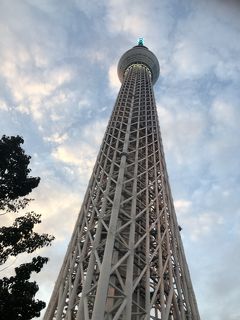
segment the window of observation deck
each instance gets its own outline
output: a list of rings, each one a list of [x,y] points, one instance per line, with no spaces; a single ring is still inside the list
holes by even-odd
[[[150,78],[152,78],[152,74],[150,69],[144,64],[140,62],[139,63],[137,62],[133,64],[132,64],[126,69],[124,73],[124,78],[130,70],[134,67],[138,67],[140,68],[144,67],[148,74],[149,74]]]

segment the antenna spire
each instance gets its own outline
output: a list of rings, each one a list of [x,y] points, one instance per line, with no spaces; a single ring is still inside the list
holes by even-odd
[[[141,36],[138,40],[138,46],[144,46],[144,38],[142,37]]]

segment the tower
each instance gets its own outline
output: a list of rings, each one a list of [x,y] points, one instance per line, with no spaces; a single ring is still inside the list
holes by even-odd
[[[60,273],[57,280],[43,320],[141,320],[145,319],[178,320],[196,320],[200,319],[178,226],[169,184],[154,97],[153,86],[159,77],[159,64],[155,55],[143,45],[141,38],[138,45],[127,51],[121,58],[118,65],[118,75],[122,84],[108,125],[100,149],[86,193]]]

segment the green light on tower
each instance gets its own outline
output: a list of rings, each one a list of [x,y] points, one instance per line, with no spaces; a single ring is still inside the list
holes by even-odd
[[[143,46],[144,44],[144,38],[139,38],[138,41],[138,46]]]

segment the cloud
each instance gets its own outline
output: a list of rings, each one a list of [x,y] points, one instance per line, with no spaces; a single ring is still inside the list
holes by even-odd
[[[75,146],[59,146],[53,153],[53,157],[57,160],[62,162],[70,166],[75,166],[75,171],[77,171],[79,175],[80,174],[85,176],[85,175],[89,176],[95,162],[96,154],[95,149],[94,149],[89,145],[84,143],[80,143],[79,142],[77,150]]]
[[[215,64],[215,56],[209,52],[204,51],[199,54],[199,49],[200,45],[194,43],[191,38],[191,40],[184,40],[176,45],[175,52],[173,56],[173,62],[176,68],[177,72],[181,73],[181,76],[188,78],[193,78],[202,76],[208,72],[211,67]]]
[[[17,107],[16,108],[19,112],[23,112],[29,114],[31,113],[34,119],[40,119],[43,115],[46,104],[44,103],[44,99],[52,95],[56,89],[60,87],[64,84],[72,79],[72,71],[65,68],[61,68],[44,73],[40,76],[28,75],[18,72],[16,66],[13,66],[10,73],[4,64],[0,69],[7,82],[8,85],[11,90],[15,103]],[[61,102],[64,98],[64,93],[58,94],[58,98]],[[56,102],[53,104],[55,107]]]
[[[182,20],[176,33],[176,42],[173,54],[173,59],[174,71],[185,78],[191,78],[200,77],[212,70],[222,79],[228,79],[235,80],[239,71],[239,56],[237,53],[240,49],[239,43],[237,40],[238,29],[235,18],[233,21],[232,10],[225,10],[223,6],[217,4],[215,0],[210,3],[206,1],[199,1],[193,8],[191,15],[188,15],[187,19]]]
[[[177,213],[182,212],[183,215],[189,208],[192,204],[190,201],[181,199],[179,200],[174,201],[174,203],[175,209],[179,212]]]
[[[109,84],[110,86],[113,90],[115,94],[117,93],[119,89],[121,84],[118,77],[116,70],[117,70],[117,65],[113,65],[111,66],[110,67],[108,73],[109,80]]]
[[[206,236],[210,237],[210,233],[214,232],[214,229],[218,227],[218,225],[222,225],[224,222],[223,217],[217,213],[213,212],[198,212],[193,206],[193,202],[187,201],[189,200],[180,199],[173,202],[177,213],[179,223],[183,229],[183,237],[187,234],[189,238],[193,241],[197,241]]]
[[[81,136],[81,140],[77,137],[72,136],[68,138],[59,140],[64,142],[60,144],[58,138],[53,142],[57,142],[57,146],[53,148],[52,153],[52,157],[60,163],[64,163],[70,170],[74,175],[86,183],[89,178],[95,162],[96,160],[97,152],[101,143],[106,126],[106,121],[97,122],[93,122],[82,129]]]
[[[212,107],[210,111],[215,125],[220,127],[225,130],[229,129],[233,131],[237,129],[238,129],[239,122],[240,118],[240,113],[237,107],[233,105],[232,105],[230,101],[228,102],[221,99],[215,99],[217,100],[213,101]]]
[[[41,182],[41,184],[38,189],[33,194],[36,200],[32,203],[30,208],[37,212],[42,213],[42,222],[37,229],[42,232],[47,229],[49,233],[55,235],[56,239],[55,241],[63,241],[67,237],[69,237],[69,233],[72,231],[76,218],[78,212],[80,207],[80,201],[81,199],[76,191],[69,192],[66,184],[61,185],[61,181],[57,181],[53,182],[53,179],[50,180],[46,178]],[[59,215],[61,215],[62,223],[59,223]]]
[[[7,105],[4,101],[0,100],[0,110],[5,111],[9,110],[8,109],[8,106]]]
[[[56,133],[48,137],[43,138],[47,141],[53,142],[57,144],[61,144],[68,139],[68,135],[69,134],[65,133],[61,135],[60,133]]]
[[[240,46],[239,41],[239,9],[236,1],[211,0],[178,2],[174,1],[93,1],[71,0],[58,6],[55,1],[45,2],[14,1],[14,5],[3,0],[0,15],[0,57],[1,61],[0,92],[0,127],[3,133],[24,135],[26,152],[33,156],[32,162],[33,174],[43,177],[41,184],[34,194],[36,211],[43,212],[42,230],[49,230],[58,237],[53,247],[42,251],[52,259],[39,276],[40,294],[47,300],[56,277],[84,194],[119,86],[116,69],[118,60],[124,51],[135,45],[138,37],[143,36],[146,44],[159,58],[161,69],[161,76],[154,87],[169,176],[179,223],[183,228],[182,235],[202,318],[208,320],[239,319],[239,304],[237,300],[239,293],[238,275],[239,255],[239,172],[239,117]]]
[[[179,165],[186,166],[192,166],[192,170],[198,164],[201,158],[199,160],[198,147],[202,142],[206,133],[206,115],[197,107],[185,105],[189,103],[185,97],[178,96],[176,97],[169,97],[165,98],[164,95],[158,103],[158,112],[164,144],[164,148]]]

